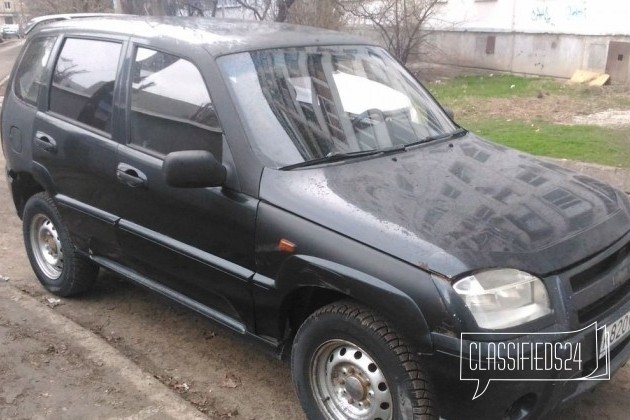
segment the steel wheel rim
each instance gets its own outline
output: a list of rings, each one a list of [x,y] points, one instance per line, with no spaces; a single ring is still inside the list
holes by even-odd
[[[63,251],[56,227],[48,217],[42,214],[38,214],[31,220],[30,233],[30,244],[37,264],[40,270],[48,277],[52,279],[57,279],[61,276],[63,269]]]
[[[393,408],[391,392],[383,373],[372,357],[357,345],[344,340],[335,339],[323,343],[315,352],[312,360],[310,380],[315,399],[321,411],[330,419],[343,420],[347,419],[354,420],[374,419],[387,420],[393,419]]]

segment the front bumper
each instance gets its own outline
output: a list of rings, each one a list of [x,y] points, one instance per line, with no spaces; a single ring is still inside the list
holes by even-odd
[[[550,333],[546,338],[533,334],[520,337],[516,340],[506,341],[502,343],[568,342],[581,344],[582,371],[568,373],[554,370],[533,372],[529,370],[515,370],[512,374],[508,374],[511,380],[497,380],[496,372],[480,370],[475,373],[475,377],[483,384],[490,381],[487,391],[477,398],[473,399],[477,386],[476,381],[462,380],[460,374],[461,364],[468,363],[470,357],[475,358],[479,356],[465,351],[463,359],[459,356],[463,349],[470,348],[467,341],[436,333],[432,334],[436,351],[432,356],[425,356],[426,366],[434,386],[441,417],[448,419],[470,418],[505,419],[541,418],[546,416],[600,384],[606,380],[568,380],[585,376],[599,366],[593,377],[606,372],[606,367],[601,359],[598,366],[598,352],[595,346],[595,329],[588,329],[569,335],[557,333],[561,340],[554,339],[554,333]],[[630,335],[614,346],[610,353],[610,363],[608,367],[611,376],[630,359]],[[618,306],[603,319],[598,320],[598,325],[611,324],[630,310],[630,300],[626,300],[623,304]],[[508,358],[509,354],[504,349],[503,354],[497,351],[497,356]],[[535,377],[543,380],[526,380]]]

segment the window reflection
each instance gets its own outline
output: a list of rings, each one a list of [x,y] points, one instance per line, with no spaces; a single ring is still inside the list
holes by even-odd
[[[426,92],[383,50],[373,47],[336,46],[332,47],[307,47],[257,51],[223,57],[220,62],[234,92],[252,139],[254,148],[269,166],[279,167],[320,158],[331,154],[384,149],[416,142],[428,137],[452,132],[455,128]]]
[[[65,42],[55,68],[50,98],[50,110],[106,132],[111,132],[111,124],[113,93],[119,56],[121,48],[119,43],[106,41],[68,38]]]
[[[133,67],[131,121],[131,143],[163,156],[173,151],[190,150],[206,150],[212,152],[218,160],[221,156],[221,132],[211,99],[199,70],[190,62],[177,56],[144,48],[138,48]]]

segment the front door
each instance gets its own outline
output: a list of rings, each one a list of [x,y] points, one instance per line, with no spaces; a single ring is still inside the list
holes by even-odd
[[[227,187],[205,188],[172,188],[165,183],[161,169],[164,157],[171,152],[186,150],[204,150],[212,152],[219,162],[228,151],[206,84],[196,64],[190,59],[140,46],[135,46],[131,55],[130,78],[128,97],[128,142],[119,148],[117,173],[119,180],[118,195],[124,206],[120,208],[119,239],[124,252],[125,265],[145,276],[237,320],[251,319],[251,303],[248,280],[253,274],[253,242],[257,200]]]

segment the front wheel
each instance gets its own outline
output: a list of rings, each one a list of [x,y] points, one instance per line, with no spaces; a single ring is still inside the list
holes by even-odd
[[[421,366],[417,355],[395,329],[389,321],[362,305],[348,301],[332,303],[318,310],[305,321],[297,333],[292,350],[292,374],[298,396],[309,419],[360,420],[428,419],[437,418],[435,402],[429,381]]]

